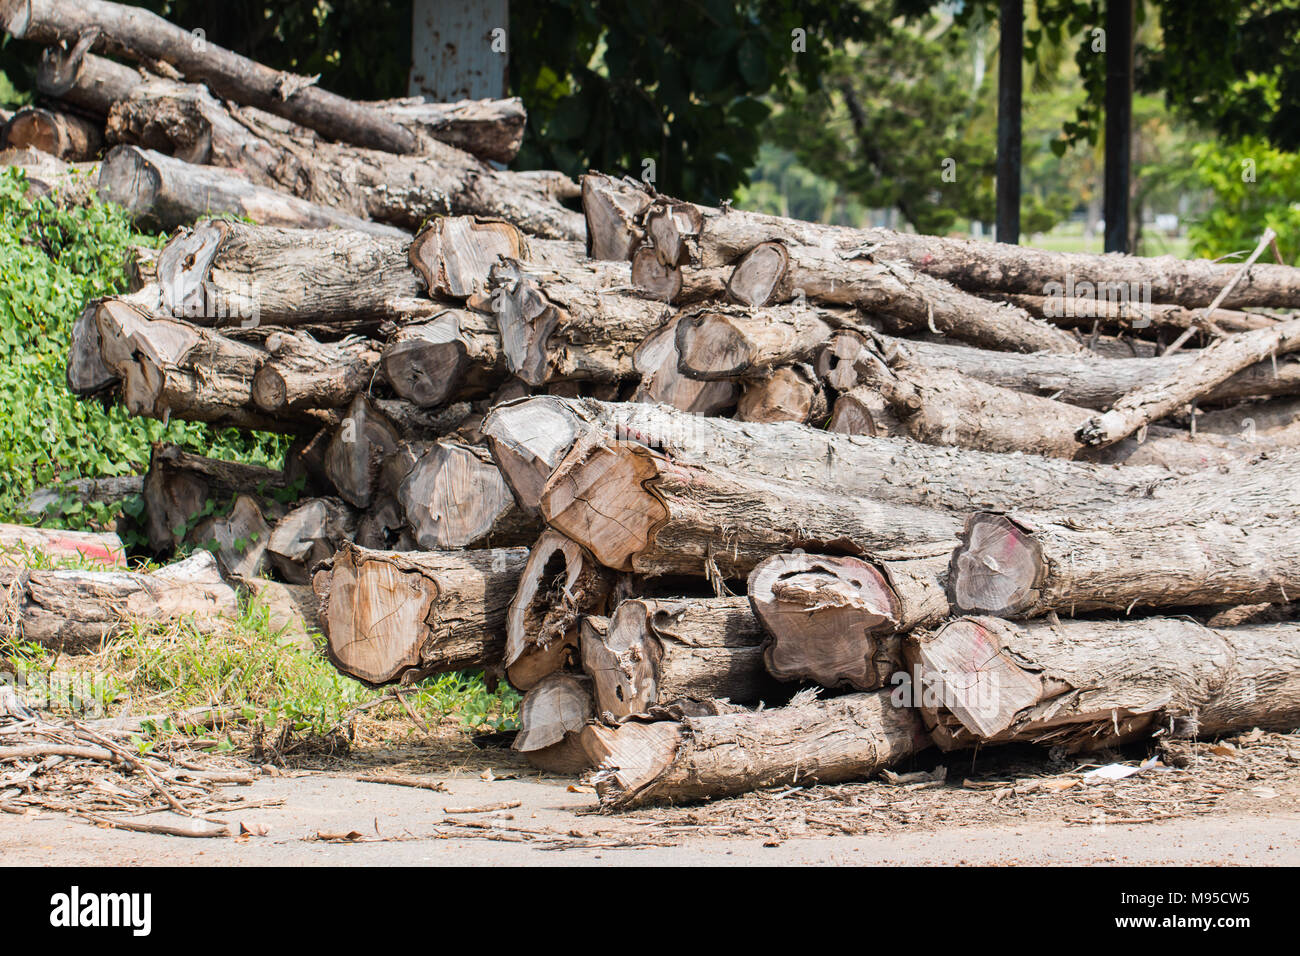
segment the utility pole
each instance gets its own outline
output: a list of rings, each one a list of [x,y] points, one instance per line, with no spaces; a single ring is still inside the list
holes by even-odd
[[[1129,230],[1131,165],[1135,0],[1108,0],[1106,15],[1105,151],[1103,209],[1105,224],[1105,252],[1129,253]]]
[[[1000,18],[998,109],[997,121],[996,202],[996,238],[999,242],[1018,244],[1020,233],[1021,156],[1022,71],[1023,33],[1023,0],[1002,0]]]

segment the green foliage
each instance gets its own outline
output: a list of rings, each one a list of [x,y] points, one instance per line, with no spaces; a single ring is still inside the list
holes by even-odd
[[[0,489],[0,517],[12,518],[31,491],[71,478],[119,475],[142,471],[147,463],[152,442],[166,439],[207,455],[267,463],[281,460],[286,443],[282,436],[248,435],[233,429],[216,430],[200,424],[132,419],[121,406],[77,399],[65,388],[65,368],[72,326],[87,301],[122,290],[123,265],[129,245],[158,244],[161,238],[134,233],[121,210],[96,202],[84,207],[61,209],[47,197],[30,200],[22,172],[8,167],[0,173],[0,325],[0,392],[6,396],[6,414],[0,418],[0,473],[7,478]],[[101,526],[108,513],[70,501],[50,522],[73,527]]]
[[[1295,185],[1300,179],[1300,155],[1273,148],[1259,137],[1232,144],[1209,142],[1196,145],[1193,149],[1195,181],[1213,191],[1214,199],[1202,218],[1191,226],[1189,233],[1195,255],[1215,258],[1253,250],[1265,228],[1273,228],[1278,234],[1278,245],[1285,261],[1295,264],[1300,260],[1300,207],[1295,202]]]

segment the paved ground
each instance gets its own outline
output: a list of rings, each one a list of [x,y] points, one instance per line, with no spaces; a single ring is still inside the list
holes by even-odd
[[[594,796],[550,779],[481,779],[474,775],[445,777],[447,792],[365,783],[337,773],[263,779],[239,790],[251,801],[282,799],[284,805],[248,809],[224,815],[232,830],[266,828],[266,835],[199,839],[140,834],[92,826],[61,815],[26,817],[0,814],[0,858],[8,865],[102,865],[195,864],[199,865],[486,864],[589,865],[656,864],[1118,864],[1299,865],[1300,861],[1300,813],[1291,805],[1134,825],[1070,826],[1063,820],[1035,820],[1017,824],[935,825],[855,836],[807,837],[765,841],[763,837],[718,838],[664,829],[648,818],[593,815]],[[516,802],[521,806],[492,814],[446,814],[443,810]],[[473,821],[484,826],[467,839],[465,826],[447,826],[447,819]],[[352,843],[320,839],[320,834],[354,834]]]

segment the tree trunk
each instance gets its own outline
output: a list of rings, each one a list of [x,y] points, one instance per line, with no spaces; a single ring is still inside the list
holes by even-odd
[[[126,568],[125,547],[116,533],[77,531],[33,527],[11,524],[0,524],[0,566],[25,565],[31,555],[45,556],[58,561],[71,560],[97,563],[112,568]]]
[[[958,516],[933,509],[847,496],[817,485],[799,484],[672,461],[642,445],[624,442],[612,445],[594,444],[575,448],[561,464],[542,492],[540,508],[547,523],[586,547],[602,564],[615,570],[648,574],[706,575],[711,579],[744,577],[770,553],[798,548],[832,548],[856,553],[928,547],[931,554],[949,549],[961,525]]]
[[[952,560],[947,593],[954,607],[963,612],[1029,617],[1055,610],[1066,615],[1095,610],[1130,611],[1134,606],[1167,607],[1256,603],[1289,599],[1300,592],[1300,540],[1293,518],[1295,507],[1280,517],[1277,505],[1244,510],[1192,496],[1183,507],[1171,500],[1162,507],[1129,507],[1091,514],[1020,513],[971,515]],[[1232,503],[1233,483],[1230,476],[1221,484],[1222,501]]]
[[[218,167],[194,165],[153,151],[130,146],[119,146],[110,151],[100,167],[98,186],[100,196],[123,207],[139,224],[167,231],[213,214],[225,213],[266,225],[311,229],[335,227],[386,236],[405,236],[402,230],[335,211],[256,184]]]
[[[277,522],[267,541],[267,557],[278,574],[290,584],[309,585],[314,566],[332,557],[343,544],[352,540],[356,534],[357,515],[344,501],[332,498],[315,498],[300,502],[283,518]]]
[[[58,206],[67,208],[87,205],[95,192],[95,186],[100,167],[99,163],[69,164],[39,150],[13,150],[7,149],[0,152],[0,166],[22,168],[27,181],[27,194],[30,201],[47,196]]]
[[[197,43],[190,32],[146,10],[102,0],[6,0],[0,7],[0,23],[15,37],[49,45],[65,42],[72,45],[89,32],[97,32],[93,50],[144,62],[161,61],[170,64],[192,82],[206,84],[217,96],[254,106],[310,128],[331,139],[399,154],[417,151],[420,139],[378,110],[320,89],[313,79],[277,71],[207,42]]]
[[[239,611],[236,593],[221,577],[214,557],[203,550],[182,561],[148,574],[123,571],[0,569],[0,587],[5,591],[5,611],[16,636],[61,653],[92,653],[133,623],[170,624],[186,619],[200,629],[211,628],[215,616],[236,617]]]
[[[1122,331],[1151,334],[1167,330],[1181,332],[1189,328],[1202,326],[1206,320],[1206,309],[1187,308],[1176,304],[1119,300],[1111,301],[1104,297],[1057,297],[1023,294],[993,294],[993,298],[1011,303],[1060,327],[1091,329],[1099,322],[1105,326],[1116,326]],[[1210,318],[1219,328],[1230,333],[1270,327],[1279,320],[1271,315],[1221,309],[1216,309]]]
[[[497,548],[531,543],[538,533],[538,521],[520,511],[499,471],[486,450],[454,442],[438,442],[431,445],[414,463],[401,483],[396,495],[420,548],[431,550],[492,547]]]
[[[164,312],[201,325],[344,326],[359,320],[402,321],[438,314],[444,307],[426,298],[419,277],[407,261],[408,242],[404,236],[377,236],[350,230],[311,230],[278,228],[228,220],[208,220],[176,234],[159,253],[158,274]]]
[[[825,422],[828,413],[825,395],[812,369],[806,365],[786,365],[755,375],[745,382],[734,416],[737,421],[766,423],[781,422],[809,423],[818,426]]]
[[[563,380],[617,381],[634,375],[633,352],[644,339],[667,321],[671,313],[662,304],[620,291],[612,285],[628,288],[628,268],[589,263],[574,269],[545,268],[506,260],[492,269],[493,305],[508,369],[532,387]]]
[[[1113,403],[1108,411],[1090,419],[1078,429],[1077,441],[1090,446],[1112,445],[1151,423],[1180,410],[1188,404],[1206,396],[1214,388],[1255,363],[1300,349],[1300,319],[1294,319],[1271,328],[1239,333],[1221,340],[1196,354],[1192,362],[1157,381],[1136,388]]]
[[[824,785],[870,778],[881,769],[905,759],[930,745],[922,724],[913,711],[893,706],[888,692],[850,694],[823,701],[803,700],[768,710],[707,717],[688,717],[681,722],[627,723],[614,730],[591,724],[583,733],[588,752],[603,758],[594,778],[602,807],[620,809],[662,802],[687,803],[739,794],[766,787]]]
[[[61,505],[69,500],[83,504],[120,504],[125,500],[141,494],[143,478],[137,474],[61,481],[54,485],[36,490],[22,505],[22,513],[37,521],[46,516],[47,510],[56,515],[62,510]]]
[[[89,48],[95,38],[94,34],[85,34],[68,50],[58,46],[50,46],[43,51],[36,75],[36,89],[43,96],[62,101],[99,118],[107,117],[114,103],[127,98],[134,89],[146,81],[141,72],[128,66],[88,53]]]
[[[758,565],[748,578],[748,595],[755,615],[771,638],[765,649],[766,668],[773,676],[782,681],[811,681],[826,688],[846,687],[858,690],[873,690],[886,686],[901,666],[902,652],[898,634],[939,622],[950,613],[944,589],[948,560],[943,556],[906,561],[872,563],[855,557],[797,553],[773,555]]]
[[[788,423],[757,425],[680,413],[661,406],[537,397],[498,406],[486,417],[483,428],[493,455],[522,506],[536,507],[547,479],[580,438],[639,443],[664,451],[676,460],[813,485],[845,495],[965,512],[975,509],[1026,508],[1102,508],[1155,491],[1170,478],[1165,469],[1101,466],[1042,458],[1001,455],[936,447],[901,439],[878,439],[837,434]]]
[[[504,382],[508,375],[499,332],[492,316],[469,310],[447,309],[428,322],[405,326],[384,347],[382,359],[384,377],[399,396],[421,407],[437,407],[456,397],[487,393]]]
[[[322,621],[328,638],[327,653],[339,671],[371,685],[414,682],[432,674],[499,663],[504,647],[505,611],[527,557],[526,548],[456,552],[381,552],[345,544],[335,556]]]
[[[518,689],[527,690],[548,674],[576,662],[581,620],[585,615],[602,615],[607,613],[614,582],[614,574],[600,566],[592,555],[575,542],[548,527],[534,543],[520,578],[519,588],[510,602],[506,617],[506,644],[504,661],[508,680]]]
[[[252,399],[258,408],[269,413],[346,407],[357,393],[367,389],[372,382],[380,356],[371,343],[362,339],[351,339],[338,343],[320,343],[304,332],[293,333],[276,331],[264,341],[267,357],[256,371],[251,384]]]
[[[535,752],[561,744],[567,735],[579,733],[593,717],[593,700],[590,680],[584,674],[554,673],[546,676],[526,693],[520,705],[520,729],[512,745],[512,749],[525,753]]]
[[[609,619],[587,617],[580,632],[583,669],[592,679],[598,713],[607,721],[650,716],[675,703],[720,699],[741,704],[772,703],[782,692],[764,669],[762,647],[764,636],[744,597],[704,599],[638,599],[621,601]]]
[[[1300,625],[1294,622],[1212,629],[1185,618],[1149,618],[1115,621],[1081,620],[1016,624],[992,618],[960,618],[931,633],[920,633],[908,642],[914,682],[919,681],[923,716],[937,744],[947,750],[989,742],[1024,741],[1075,751],[1099,749],[1147,736],[1158,729],[1177,737],[1211,737],[1256,727],[1285,733],[1300,724]]]
[[[526,123],[526,112],[520,98],[465,100],[442,103],[412,97],[370,104],[403,127],[423,134],[434,140],[462,150],[482,159],[508,164],[515,158],[521,145]]]
[[[98,156],[103,140],[101,129],[92,123],[72,114],[34,107],[26,107],[16,112],[5,124],[2,139],[5,148],[17,149],[32,148],[40,150],[68,162],[89,162]]]

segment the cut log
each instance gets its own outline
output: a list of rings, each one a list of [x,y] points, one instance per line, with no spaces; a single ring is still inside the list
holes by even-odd
[[[195,43],[192,33],[140,8],[99,0],[7,0],[0,4],[0,24],[15,37],[49,45],[62,42],[73,44],[88,33],[96,34],[92,49],[145,62],[160,61],[169,64],[194,83],[206,83],[217,95],[262,109],[310,128],[331,139],[395,153],[412,153],[420,147],[418,138],[378,110],[328,92],[315,85],[315,79],[277,71],[208,42]]]
[[[949,615],[949,605],[943,589],[948,563],[944,557],[874,564],[855,557],[795,553],[774,555],[755,567],[748,580],[749,600],[757,619],[771,638],[764,651],[767,671],[782,681],[812,681],[824,687],[872,690],[886,686],[902,664],[901,633],[936,623]]]
[[[437,407],[456,397],[484,394],[501,385],[509,375],[494,318],[476,311],[450,309],[441,312],[429,322],[406,326],[398,331],[384,348],[381,362],[384,377],[399,396],[421,407]]]
[[[1016,624],[992,618],[973,617],[954,620],[932,634],[917,634],[909,643],[914,692],[936,743],[948,750],[988,742],[1025,741],[1075,751],[1100,749],[1145,736],[1158,729],[1177,737],[1210,737],[1257,727],[1286,733],[1300,724],[1300,625],[1295,622],[1212,629],[1185,618],[1150,618],[1122,621],[1080,620]]]
[[[828,431],[851,435],[861,435],[877,437],[906,437],[907,431],[892,410],[890,404],[877,390],[866,386],[849,389],[836,398],[827,427]]]
[[[813,370],[808,365],[788,365],[762,372],[746,381],[735,411],[737,421],[766,423],[779,422],[809,423],[819,427],[827,419],[827,405],[824,393]]]
[[[593,700],[590,681],[584,674],[553,673],[544,677],[525,694],[520,706],[519,729],[511,748],[524,754],[560,744],[568,734],[577,734],[593,718]]]
[[[1232,508],[1232,483],[1226,480],[1220,488],[1225,500],[1216,508],[1207,498],[1195,498],[1189,511],[1170,501],[1166,507],[1128,507],[1088,515],[1043,513],[977,514],[969,518],[959,546],[953,553],[947,592],[953,605],[963,612],[1026,618],[1055,610],[1065,614],[1095,610],[1129,611],[1134,607],[1217,605],[1285,601],[1300,591],[1300,536],[1296,532],[1294,507],[1280,514],[1276,505],[1250,511]]]
[[[948,550],[961,522],[956,515],[932,509],[846,496],[830,489],[675,462],[638,443],[580,444],[561,463],[541,493],[540,508],[547,523],[587,548],[605,567],[650,575],[678,574],[728,578],[744,577],[770,553],[801,548],[829,549],[856,553],[928,548],[929,555]]]
[[[374,378],[380,356],[369,341],[355,338],[336,343],[321,343],[304,332],[293,333],[277,331],[268,336],[264,344],[267,357],[258,368],[251,382],[251,397],[257,407],[268,413],[314,409],[333,409],[347,406],[355,395],[369,387]]]
[[[509,606],[506,619],[506,645],[504,661],[508,679],[517,688],[526,691],[547,675],[577,661],[581,620],[586,615],[607,614],[615,576],[599,565],[591,554],[576,543],[551,529],[546,529],[533,545],[521,575],[519,587]]]
[[[486,666],[499,662],[504,648],[505,609],[517,586],[527,554],[526,548],[459,552],[378,552],[347,544],[335,555],[323,622],[327,633],[329,658],[341,672],[372,685],[415,681],[435,673]]]
[[[1182,353],[1167,357],[1106,359],[1095,356],[1067,356],[1041,352],[1028,355],[992,351],[942,343],[898,339],[876,334],[885,356],[901,354],[922,367],[948,369],[992,385],[1049,396],[1065,403],[1102,410],[1134,388],[1154,383],[1187,367],[1197,359],[1195,353]],[[1230,377],[1205,396],[1206,402],[1229,402],[1257,396],[1295,394],[1300,391],[1300,362],[1285,359],[1259,362]],[[859,364],[870,361],[871,349],[864,337],[850,329],[835,332],[818,357],[818,372],[831,386],[844,392],[871,379],[859,374]]]
[[[432,102],[417,97],[377,102],[371,105],[404,127],[421,133],[435,140],[458,148],[483,159],[508,164],[515,158],[521,145],[526,123],[526,112],[520,98],[465,100],[446,103]]]
[[[1112,445],[1149,424],[1181,410],[1242,370],[1261,361],[1300,349],[1300,319],[1293,319],[1271,328],[1244,332],[1222,339],[1196,354],[1192,362],[1158,381],[1137,388],[1120,398],[1102,415],[1090,419],[1078,429],[1077,438],[1080,443],[1091,446]]]
[[[196,628],[211,629],[217,617],[235,618],[239,612],[236,591],[223,581],[212,554],[200,551],[182,561],[151,573],[116,571],[0,569],[0,586],[6,593],[6,613],[21,638],[63,653],[92,653],[133,623],[171,624],[186,619]]]
[[[645,717],[676,702],[721,699],[741,704],[773,703],[782,691],[764,670],[762,647],[764,636],[744,597],[705,599],[642,599],[621,601],[609,619],[588,617],[582,624],[581,649],[583,668],[592,679],[597,711],[606,720],[622,721],[631,717]]]
[[[741,391],[739,384],[729,380],[705,381],[686,377],[680,370],[680,358],[676,344],[679,318],[675,317],[646,337],[633,354],[633,368],[641,377],[633,397],[633,401],[664,404],[685,412],[706,416],[714,416],[736,405]]]
[[[578,440],[637,442],[660,450],[678,460],[823,487],[843,494],[956,511],[1007,508],[1112,508],[1117,501],[1156,493],[1170,478],[1165,469],[1099,466],[1042,458],[1000,455],[935,447],[906,440],[840,435],[790,423],[758,425],[687,414],[662,406],[537,397],[497,406],[483,423],[492,453],[521,505],[536,507],[547,479]]]
[[[344,543],[352,540],[356,533],[357,515],[342,500],[329,498],[314,498],[299,503],[285,516],[276,523],[267,540],[267,557],[278,574],[290,584],[309,585],[314,566],[330,558]]]
[[[523,258],[524,244],[518,230],[507,222],[462,216],[437,218],[419,233],[409,248],[410,265],[421,275],[430,296],[464,299],[487,290],[491,268],[499,258],[518,260]]]
[[[437,314],[444,308],[426,298],[418,276],[408,263],[406,237],[377,236],[349,230],[311,230],[278,228],[228,220],[208,220],[176,234],[159,253],[158,272],[164,312],[200,325],[241,325],[300,326],[308,323],[339,327],[359,320],[400,321]]]
[[[592,755],[600,757],[600,769],[593,777],[602,805],[615,810],[655,803],[687,803],[727,796],[767,787],[823,785],[870,778],[882,769],[905,759],[930,745],[922,724],[913,711],[894,706],[887,691],[846,695],[827,700],[800,700],[787,706],[759,711],[645,724],[630,722],[613,729],[590,724],[583,732],[584,744]]]
[[[353,400],[324,453],[324,470],[341,497],[357,508],[367,508],[375,496],[380,469],[388,457],[394,453],[401,438],[399,431],[381,411],[363,395],[358,394]]]
[[[30,148],[40,150],[68,162],[89,162],[98,156],[103,140],[101,129],[89,121],[71,114],[37,107],[26,107],[16,112],[5,125],[2,138],[5,148],[14,149]]]
[[[0,566],[24,566],[36,558],[54,561],[122,568],[126,567],[125,546],[117,534],[106,532],[93,532],[31,527],[13,524],[0,524]]]
[[[258,185],[217,167],[195,165],[146,149],[123,145],[110,150],[99,170],[98,191],[102,199],[121,205],[139,224],[166,231],[215,214],[230,214],[266,225],[313,229],[334,227],[390,236],[406,236],[401,229],[352,216]]]
[[[401,505],[420,548],[434,550],[474,547],[506,547],[530,543],[539,532],[538,521],[519,510],[499,470],[486,450],[454,442],[436,442],[417,458],[401,483],[396,496]]]
[[[593,263],[573,270],[541,267],[505,260],[492,268],[493,308],[508,369],[530,386],[564,380],[616,381],[634,375],[633,352],[643,340],[669,319],[664,305],[619,290],[630,287],[628,267]]]
[[[1012,303],[1063,328],[1093,328],[1097,323],[1137,334],[1152,334],[1167,330],[1183,331],[1193,327],[1203,327],[1206,309],[1187,308],[1178,304],[1132,301],[1116,296],[1114,301],[1107,297],[1108,288],[1093,291],[1093,296],[1051,296],[1020,294],[993,294],[994,298]],[[1271,315],[1230,310],[1221,308],[1214,311],[1212,321],[1219,328],[1229,333],[1269,327],[1277,323],[1278,319]]]
[[[286,507],[278,501],[239,493],[228,508],[219,507],[215,513],[201,519],[186,536],[185,543],[212,552],[224,573],[234,578],[248,578],[260,576],[269,568],[267,549],[273,525],[285,514]]]
[[[379,494],[358,521],[355,543],[361,547],[382,551],[414,551],[417,547],[414,536],[406,522],[404,513],[395,498],[385,494]]]
[[[127,98],[135,88],[147,80],[140,71],[88,52],[96,37],[93,33],[83,34],[71,47],[49,46],[43,51],[36,73],[36,89],[44,96],[67,103],[89,114],[102,118],[107,117],[114,103]]]
[[[150,546],[156,553],[167,553],[185,541],[197,524],[219,506],[226,506],[240,495],[252,495],[263,501],[286,498],[289,494],[283,472],[274,469],[211,458],[183,451],[178,446],[159,443],[153,447],[148,471],[143,482],[145,505],[145,525]]]
[[[629,179],[619,181],[603,174],[589,173],[581,178],[582,200],[587,229],[587,251],[592,259],[625,262],[630,260],[645,235],[638,224],[642,214],[651,206],[651,196],[641,184]]]
[[[141,494],[143,479],[139,474],[68,480],[36,491],[23,504],[22,513],[37,519],[45,516],[47,511],[57,514],[68,500],[86,504],[120,504],[126,499]]]
[[[94,194],[99,170],[99,163],[75,164],[66,163],[43,151],[31,149],[6,149],[0,152],[0,166],[21,168],[27,180],[27,194],[30,201],[46,197],[60,207],[75,207],[87,205]]]
[[[735,379],[757,370],[814,360],[830,338],[833,329],[826,322],[827,313],[795,306],[778,306],[756,309],[711,306],[683,314],[677,322],[676,342],[680,371],[689,377],[704,380]]]

